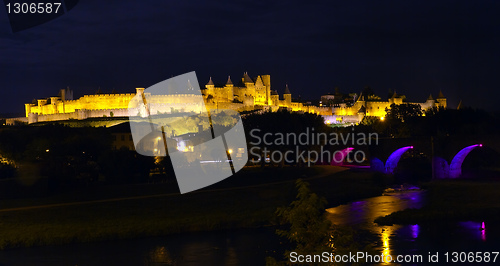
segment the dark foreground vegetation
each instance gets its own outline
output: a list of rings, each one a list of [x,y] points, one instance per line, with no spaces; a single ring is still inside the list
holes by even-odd
[[[277,209],[276,214],[279,225],[276,233],[283,238],[284,243],[289,249],[285,251],[284,256],[266,258],[266,265],[270,266],[289,265],[293,258],[290,256],[292,251],[298,254],[323,254],[323,252],[338,254],[346,254],[353,250],[374,253],[372,244],[377,241],[373,234],[366,230],[354,230],[353,227],[333,225],[326,217],[324,210],[328,203],[326,198],[313,192],[310,188],[310,184],[302,179],[298,179],[295,183],[296,184],[297,196],[288,206],[282,206]]]
[[[278,172],[271,168],[250,168],[214,186],[196,192],[180,195],[176,193],[160,193],[169,189],[176,184],[165,184],[111,186],[107,189],[101,188],[87,188],[78,192],[34,200],[24,199],[2,201],[0,236],[0,248],[23,247],[121,239],[164,235],[176,233],[251,227],[270,226],[277,223],[275,213],[278,207],[287,205],[296,197],[295,180],[301,177],[311,182],[311,189],[330,200],[330,206],[357,198],[379,195],[384,188],[376,183],[371,173],[367,172],[351,173],[347,171],[335,172],[342,168],[330,168],[322,167],[306,168],[286,167]],[[32,205],[57,204],[62,204],[35,208],[7,209]],[[98,200],[113,197],[112,200],[72,203],[76,200]],[[250,177],[258,178],[257,182]]]
[[[293,225],[293,221],[285,217],[294,211],[283,211],[276,217],[276,210],[297,200],[296,180],[300,178],[308,182],[310,191],[328,202],[327,208],[358,199],[380,195],[384,189],[395,182],[427,182],[430,175],[420,169],[430,169],[428,158],[402,158],[400,172],[411,174],[409,178],[391,177],[367,171],[328,166],[305,167],[303,163],[288,163],[283,160],[264,162],[245,168],[232,177],[199,191],[180,195],[169,159],[146,157],[125,149],[117,149],[113,145],[113,131],[106,128],[74,128],[61,125],[23,126],[0,130],[0,154],[16,163],[0,169],[0,248],[24,247],[122,239],[173,234],[178,233],[252,227]],[[384,138],[426,136],[446,137],[453,134],[470,135],[485,133],[476,125],[463,124],[445,123],[448,119],[474,114],[474,109],[457,112],[440,112],[401,118],[395,113],[390,113],[386,120],[365,121],[354,129],[327,127],[319,117],[315,115],[283,112],[247,115],[244,122],[246,130],[258,128],[261,134],[269,132],[293,132],[298,134],[314,127],[316,132],[378,132]],[[498,218],[500,206],[497,199],[498,179],[475,181],[433,181],[425,185],[429,190],[429,204],[421,210],[407,210],[376,220],[382,224],[403,223],[416,223],[441,219]],[[281,145],[259,143],[248,147],[267,147],[271,151],[295,150],[295,144]],[[317,150],[319,145],[302,145],[299,150]],[[352,243],[352,234],[346,234],[346,243]],[[423,127],[430,121],[439,126]],[[256,141],[249,136],[247,131],[247,141]]]

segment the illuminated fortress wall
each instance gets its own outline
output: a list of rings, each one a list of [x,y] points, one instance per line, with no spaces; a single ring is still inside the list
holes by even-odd
[[[362,94],[355,102],[352,106],[348,106],[345,102],[341,104],[337,107],[333,108],[331,115],[324,115],[325,121],[332,123],[358,123],[366,116],[385,117],[386,113],[386,109],[390,109],[391,104],[399,105],[408,102],[403,102],[403,99],[395,93],[388,101],[379,101],[367,100]],[[431,95],[424,103],[409,103],[420,105],[421,109],[424,111],[434,107],[443,108],[447,108],[447,101],[443,94],[440,92],[437,99],[434,99]]]
[[[398,105],[403,103],[403,99],[395,93],[388,101],[383,101],[361,95],[352,104],[342,103],[334,107],[324,106],[316,106],[300,102],[292,102],[292,95],[287,84],[281,100],[277,91],[271,89],[271,82],[270,75],[260,75],[252,79],[248,74],[244,73],[240,81],[235,85],[229,76],[225,85],[215,85],[211,78],[204,88],[201,88],[202,95],[184,94],[158,95],[151,95],[142,88],[137,88],[136,93],[122,94],[107,94],[85,95],[77,99],[73,99],[73,92],[68,89],[61,90],[59,96],[45,99],[39,99],[34,103],[25,104],[26,117],[18,121],[27,119],[29,123],[75,119],[81,120],[89,118],[108,117],[144,116],[144,108],[140,108],[141,102],[135,103],[137,108],[128,109],[130,101],[138,94],[144,93],[147,99],[151,115],[181,112],[192,112],[197,113],[206,112],[205,108],[212,109],[228,109],[240,111],[263,110],[277,111],[281,108],[296,112],[312,113],[323,116],[330,123],[358,123],[366,116],[382,117],[386,115],[386,109],[393,103]],[[418,103],[423,110],[435,107],[446,107],[446,98],[440,93],[436,100],[430,96],[425,103]],[[200,104],[201,96],[205,102],[205,107]]]
[[[25,104],[26,114],[29,123],[75,119],[81,120],[89,118],[106,117],[124,117],[142,115],[146,115],[139,112],[144,109],[138,108],[132,108],[129,113],[129,103],[136,94],[98,94],[96,95],[86,95],[76,100],[68,99],[64,99],[63,96],[51,97],[48,99],[37,100],[37,104]],[[192,112],[199,113],[205,110],[203,106],[195,103],[200,102],[201,96],[188,94],[164,95],[152,95],[145,93],[147,97],[151,115],[179,112]],[[138,88],[136,93],[142,93],[144,89]],[[64,92],[59,95],[64,95]]]
[[[293,102],[291,94],[287,86],[284,92],[282,101],[279,98],[279,94],[271,89],[271,80],[270,75],[260,75],[252,79],[246,72],[239,83],[235,85],[229,76],[225,85],[215,85],[211,78],[202,90],[203,97],[210,107],[217,106],[221,109],[223,105],[230,106],[229,108],[240,111],[245,110],[251,110],[258,109],[276,111],[281,108],[296,112],[301,112],[314,113],[320,115],[332,115],[332,107],[321,107],[304,104],[300,102]],[[230,105],[227,103],[234,103]]]

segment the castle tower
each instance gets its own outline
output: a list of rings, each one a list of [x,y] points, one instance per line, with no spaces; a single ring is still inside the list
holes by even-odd
[[[393,95],[389,100],[389,104],[393,104],[393,103],[397,105],[403,104],[402,103],[403,99],[398,95],[397,96],[396,90]]]
[[[49,97],[50,99],[51,105],[55,105],[57,102],[59,98],[60,97]]]
[[[138,95],[142,95],[144,92],[145,88],[136,88],[136,94]]]
[[[65,89],[61,89],[59,95],[60,93],[61,100],[64,102],[69,100],[73,100],[73,91],[68,87]]]
[[[248,96],[254,98],[254,105],[255,103],[255,98],[256,94],[255,89],[255,85],[253,81],[247,73],[248,72],[245,72],[242,78],[242,83],[244,84],[245,88],[245,92],[246,96]]]
[[[258,103],[260,105],[268,105],[268,98],[265,85],[260,75],[256,77],[255,84],[255,93],[256,103]]]
[[[279,96],[277,92],[275,91],[271,91],[270,100],[271,98],[271,105],[275,106],[279,106]]]
[[[66,94],[66,90],[69,90],[69,86],[67,89],[61,89],[59,94],[61,98],[61,104],[60,102],[61,108],[62,113],[66,113],[65,106],[66,99],[67,95]],[[72,98],[72,94],[71,92],[71,96]]]
[[[31,108],[33,104],[29,103],[25,104],[25,108],[26,116],[27,118],[30,112],[31,112]]]
[[[430,94],[426,101],[426,105],[429,107],[434,107],[435,103],[435,101],[432,95],[433,94]]]
[[[210,77],[209,81],[205,86],[207,90],[207,96],[211,95],[214,96],[215,91],[215,87],[211,77]]]
[[[286,86],[285,91],[283,95],[285,101],[286,107],[291,107],[291,98],[292,100],[291,94],[287,83]]]
[[[227,92],[227,97],[229,101],[233,101],[234,99],[234,86],[231,80],[230,76],[228,76],[228,79],[226,83],[225,88]]]
[[[394,103],[394,99],[396,94],[395,91],[389,99],[388,98],[389,105],[393,104]],[[361,95],[360,96],[361,98]]]
[[[39,122],[38,121],[38,113],[29,113],[28,118],[28,124],[35,123]]]
[[[366,104],[365,97],[363,94],[363,92],[361,92],[359,96],[352,106],[352,110],[351,114],[359,114],[359,110],[363,107],[366,113],[366,108],[364,107]],[[391,103],[391,99],[389,99],[389,104],[391,104]]]
[[[266,104],[268,104],[268,105],[272,104],[271,93],[272,92],[271,89],[270,75],[262,75],[261,77],[265,87],[266,87]]]
[[[48,111],[51,115],[52,114],[58,113],[57,104],[59,97],[50,97],[50,106]]]
[[[441,90],[440,89],[438,96],[436,100],[437,106],[440,107],[446,108],[447,106],[447,100],[443,94]]]
[[[245,72],[242,78],[242,83],[245,84],[246,88],[247,87],[252,84],[254,84],[253,80],[250,77],[247,73],[248,72]]]
[[[60,92],[61,99],[64,103],[66,100],[66,89],[61,89]]]
[[[47,103],[47,99],[39,99],[37,100],[38,104],[39,107],[43,106]]]

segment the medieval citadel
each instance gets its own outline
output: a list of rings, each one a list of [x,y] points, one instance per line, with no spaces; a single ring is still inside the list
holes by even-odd
[[[253,79],[245,72],[240,81],[235,85],[229,76],[224,85],[215,85],[211,78],[201,91],[203,95],[195,94],[182,94],[148,95],[149,110],[151,115],[179,112],[191,112],[200,113],[204,107],[200,104],[195,104],[203,97],[207,109],[230,109],[240,111],[265,110],[276,111],[280,108],[295,112],[304,112],[318,114],[325,118],[326,123],[333,124],[346,124],[359,123],[365,116],[384,117],[391,104],[403,104],[404,98],[395,93],[386,101],[382,101],[379,97],[373,95],[353,94],[343,95],[339,93],[323,95],[317,105],[307,102],[293,101],[291,93],[287,85],[281,99],[277,91],[271,89],[271,82],[270,75],[259,75]],[[135,93],[123,94],[103,94],[85,95],[77,99],[73,99],[73,92],[69,89],[62,89],[58,96],[40,99],[35,102],[25,104],[25,117],[9,119],[6,124],[13,124],[15,120],[30,123],[76,119],[81,120],[89,118],[108,117],[125,117],[141,115],[140,110],[129,109],[129,103],[136,95],[149,94],[142,88],[137,88]],[[424,110],[435,107],[446,108],[446,99],[441,92],[435,100],[431,95],[425,102],[417,103]]]

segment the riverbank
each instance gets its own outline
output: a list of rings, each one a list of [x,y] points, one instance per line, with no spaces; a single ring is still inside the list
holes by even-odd
[[[155,184],[121,187],[109,187],[76,192],[49,198],[8,200],[1,202],[0,217],[0,248],[25,247],[136,238],[140,237],[157,236],[187,232],[209,231],[226,229],[260,227],[272,225],[277,207],[287,205],[292,201],[296,194],[294,181],[298,178],[305,178],[310,184],[313,191],[329,199],[331,207],[354,199],[380,195],[384,187],[380,183],[380,179],[370,172],[346,170],[339,167],[319,166],[310,168],[249,168],[228,179],[208,188],[195,192],[181,195],[174,191],[168,193],[158,194],[159,187],[176,188],[176,184]],[[109,198],[106,192],[114,196]]]
[[[497,178],[479,179],[434,180],[424,186],[427,190],[427,203],[422,209],[409,209],[396,212],[386,216],[377,218],[375,222],[381,225],[404,224],[414,224],[429,223],[439,221],[443,222],[466,221],[496,221],[500,220],[500,189],[500,180]]]

